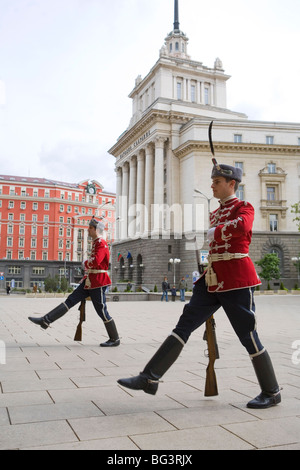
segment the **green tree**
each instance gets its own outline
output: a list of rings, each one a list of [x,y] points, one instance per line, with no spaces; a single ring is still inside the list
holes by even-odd
[[[59,279],[57,275],[54,278],[49,275],[45,280],[44,282],[45,286],[45,291],[48,292],[56,292],[59,286]]]
[[[296,217],[292,220],[296,222],[298,229],[299,232],[300,230],[300,202],[298,202],[291,206],[291,212],[295,214],[296,214]]]
[[[261,268],[261,272],[259,274],[261,278],[269,282],[270,280],[275,279],[280,279],[279,259],[276,253],[268,253],[259,261],[255,263]]]
[[[67,292],[69,285],[67,278],[63,277],[62,277],[60,281],[60,288],[63,292]]]

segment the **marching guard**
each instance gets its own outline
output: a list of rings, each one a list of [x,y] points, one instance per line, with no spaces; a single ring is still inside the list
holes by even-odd
[[[103,321],[109,337],[108,341],[100,344],[103,347],[110,347],[119,346],[120,341],[117,329],[114,321],[108,312],[106,302],[106,288],[111,285],[111,281],[108,272],[110,254],[108,246],[106,242],[102,237],[105,225],[102,222],[92,218],[89,224],[88,232],[92,240],[92,249],[90,258],[84,262],[85,275],[77,288],[65,301],[41,318],[29,317],[29,320],[45,329],[68,312],[74,306],[88,297],[90,297],[96,312]]]
[[[246,405],[250,408],[266,408],[276,405],[281,402],[280,391],[270,357],[260,340],[257,332],[255,315],[254,288],[261,283],[249,254],[249,246],[251,242],[254,217],[254,209],[252,205],[237,198],[235,193],[242,178],[242,169],[223,164],[218,164],[215,160],[212,172],[212,188],[214,196],[220,200],[219,208],[210,214],[210,228],[207,235],[209,243],[209,250],[208,267],[206,271],[195,284],[191,300],[185,306],[177,325],[139,375],[135,377],[117,380],[119,384],[130,389],[140,390],[153,395],[157,392],[159,380],[177,359],[191,334],[207,320],[222,306],[231,324],[241,343],[246,349],[250,357],[262,392]]]

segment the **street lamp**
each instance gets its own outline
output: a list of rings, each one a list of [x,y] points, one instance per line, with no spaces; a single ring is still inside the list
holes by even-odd
[[[169,261],[170,264],[173,264],[174,268],[173,266],[174,282],[173,286],[174,285],[176,285],[175,272],[175,267],[177,263],[178,265],[181,261],[180,259],[174,258],[176,259],[171,258]]]
[[[208,205],[208,225],[209,223],[210,207],[210,203],[213,198],[214,200],[214,196],[210,198],[199,190],[198,189],[194,189],[194,193],[195,192],[199,194],[204,197],[207,201]]]

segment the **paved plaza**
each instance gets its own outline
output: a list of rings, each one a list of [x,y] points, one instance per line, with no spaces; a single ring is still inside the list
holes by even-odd
[[[282,404],[266,410],[251,410],[246,408],[246,402],[258,394],[259,390],[253,368],[246,352],[237,339],[222,309],[215,314],[220,357],[215,363],[219,392],[218,397],[206,398],[203,393],[207,360],[204,354],[207,345],[202,339],[204,326],[194,333],[177,361],[164,377],[156,396],[121,388],[116,379],[138,374],[176,324],[183,307],[182,302],[109,302],[108,307],[117,324],[121,338],[121,346],[116,348],[100,348],[99,343],[106,339],[103,324],[94,311],[91,302],[87,302],[87,320],[83,325],[83,340],[80,344],[73,341],[79,314],[76,307],[46,331],[26,320],[34,312],[45,314],[64,299],[30,298],[0,295],[0,449],[71,450],[99,449],[136,451],[141,450],[210,450],[300,449],[300,295],[260,295],[256,297],[258,329],[261,339],[271,356],[282,391]]]

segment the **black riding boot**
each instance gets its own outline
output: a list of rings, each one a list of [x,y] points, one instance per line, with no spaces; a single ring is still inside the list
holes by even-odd
[[[119,384],[130,389],[138,390],[142,390],[146,393],[154,395],[156,394],[158,388],[159,380],[167,371],[176,360],[180,354],[184,346],[184,342],[173,335],[170,335],[160,347],[145,367],[143,372],[141,372],[138,376],[130,378],[117,380]]]
[[[114,320],[113,319],[109,321],[104,323],[106,329],[109,337],[109,340],[104,343],[101,343],[100,346],[103,347],[113,347],[118,346],[120,345],[120,341],[118,333]]]
[[[257,397],[250,401],[247,405],[248,408],[254,408],[258,409],[267,408],[279,404],[281,400],[280,388],[277,382],[271,360],[267,351],[257,356],[251,358],[258,381],[262,391]]]
[[[32,317],[28,317],[29,320],[45,329],[47,329],[51,323],[52,323],[60,318],[69,310],[65,303],[62,303],[47,314],[43,317],[38,318]]]

